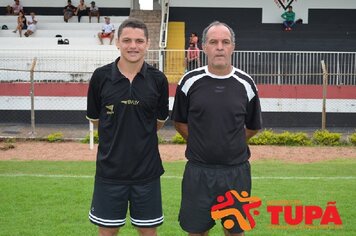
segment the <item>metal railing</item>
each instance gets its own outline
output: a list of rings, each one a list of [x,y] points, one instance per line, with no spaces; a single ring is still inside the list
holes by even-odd
[[[356,85],[356,52],[312,52],[260,51],[234,51],[232,58],[232,64],[236,67],[246,72],[252,76],[257,84],[298,84],[302,85],[311,84],[322,84],[322,70],[320,62],[324,60],[329,72],[329,85]],[[179,75],[176,77],[181,77],[187,69],[184,62],[186,51],[180,50],[165,50],[164,65],[163,70],[168,76],[173,75]],[[207,65],[207,58],[202,52],[200,56],[201,65]]]
[[[233,65],[251,75],[257,84],[301,85],[322,84],[322,70],[320,62],[323,60],[327,67],[329,74],[329,85],[356,85],[356,52],[307,52],[265,51],[234,51],[232,58]],[[28,81],[28,76],[33,58],[37,57],[36,74],[35,81],[58,82],[87,82],[90,78],[91,74],[96,68],[109,63],[119,56],[119,52],[113,49],[91,50],[74,50],[70,51],[60,50],[12,50],[2,50],[0,53],[0,82],[19,81]],[[146,61],[153,66],[162,70],[167,76],[172,84],[177,82],[184,74],[187,70],[185,62],[186,50],[149,50],[146,56]],[[207,58],[201,51],[200,58],[200,63],[202,66],[207,64]]]
[[[161,3],[161,10],[162,14],[161,19],[161,23],[160,38],[159,47],[162,49],[166,48],[167,42],[168,28],[169,10],[169,0],[162,0]]]

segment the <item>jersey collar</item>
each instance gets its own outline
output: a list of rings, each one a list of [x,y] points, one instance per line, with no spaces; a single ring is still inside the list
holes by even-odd
[[[122,74],[117,66],[117,64],[120,59],[120,57],[118,57],[112,64],[112,69],[111,78],[110,78],[113,82],[117,82],[120,81],[126,77]],[[138,74],[140,77],[145,78],[147,73],[147,70],[148,66],[146,62],[144,62],[142,67],[139,73]],[[137,75],[136,76],[137,78]]]
[[[235,67],[232,67],[232,69],[230,73],[226,75],[220,76],[222,75],[216,75],[210,72],[209,71],[208,66],[205,66],[205,70],[206,74],[213,78],[218,79],[227,79],[231,77],[235,72]]]

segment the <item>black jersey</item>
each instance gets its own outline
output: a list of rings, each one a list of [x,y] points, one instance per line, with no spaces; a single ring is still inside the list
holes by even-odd
[[[123,183],[135,183],[149,181],[162,175],[164,171],[162,165],[158,148],[157,127],[157,120],[165,121],[168,116],[168,84],[167,79],[163,73],[149,65],[145,63],[140,71],[131,82],[121,74],[117,66],[118,59],[114,62],[104,66],[95,70],[90,81],[88,92],[87,107],[87,119],[99,120],[99,142],[97,158],[96,178],[100,178],[108,181]]]
[[[243,162],[249,159],[250,153],[248,146],[246,142],[245,128],[253,130],[261,129],[261,114],[260,103],[255,83],[249,75],[235,67],[230,74],[225,76],[219,76],[209,73],[207,66],[189,72],[183,76],[178,85],[176,93],[172,115],[172,120],[183,123],[187,123],[189,133],[187,142],[186,157],[192,161],[206,164],[227,165],[235,165]]]

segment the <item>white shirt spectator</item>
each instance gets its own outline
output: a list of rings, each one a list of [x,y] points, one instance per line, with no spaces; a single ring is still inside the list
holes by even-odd
[[[106,34],[113,32],[115,29],[113,24],[109,23],[110,24],[104,24],[102,27],[103,32]]]

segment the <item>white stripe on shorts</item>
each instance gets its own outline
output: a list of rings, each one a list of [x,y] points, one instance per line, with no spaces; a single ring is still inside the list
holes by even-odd
[[[153,226],[163,223],[164,219],[164,216],[162,216],[160,217],[155,219],[145,220],[141,220],[135,219],[131,217],[130,216],[131,220],[131,223],[136,226]]]
[[[117,226],[117,227],[121,226],[125,224],[126,219],[113,220],[103,219],[95,216],[89,212],[89,219],[94,223],[105,226]]]

